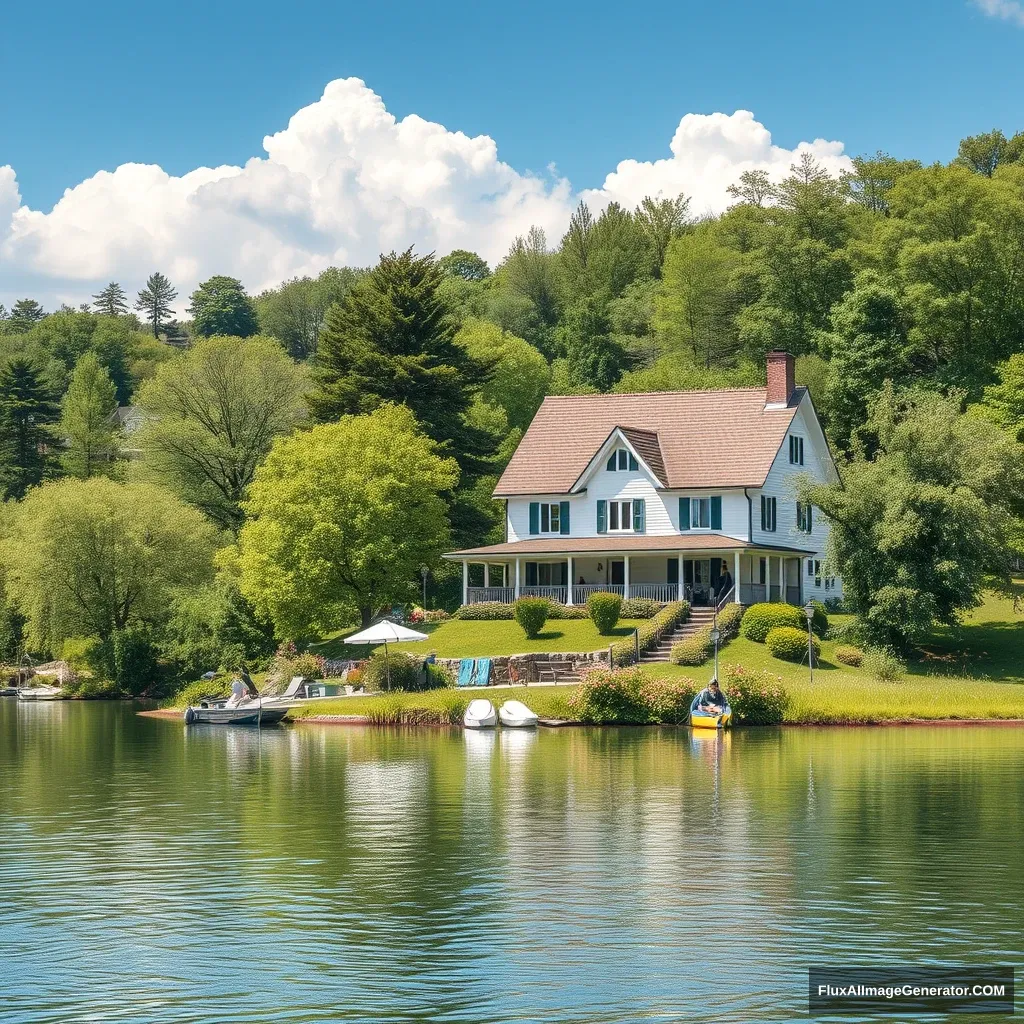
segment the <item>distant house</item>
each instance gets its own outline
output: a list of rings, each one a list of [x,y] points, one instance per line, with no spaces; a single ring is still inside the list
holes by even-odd
[[[837,470],[807,389],[795,386],[793,355],[772,351],[767,360],[767,387],[704,391],[550,397],[543,402],[493,493],[506,502],[506,539],[504,543],[449,553],[446,557],[463,563],[463,603],[515,600],[519,596],[545,596],[569,604],[583,603],[594,590],[666,602],[684,598],[696,604],[736,600],[743,604],[776,599],[794,604],[841,595],[841,581],[822,575],[828,526],[816,508],[798,501],[794,485],[798,476],[835,481]],[[470,586],[470,565],[483,563],[483,586]]]

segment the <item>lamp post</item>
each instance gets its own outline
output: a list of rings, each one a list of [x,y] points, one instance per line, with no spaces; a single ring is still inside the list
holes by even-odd
[[[810,677],[810,682],[813,687],[813,638],[812,625],[815,608],[813,602],[809,600],[803,609],[807,620],[808,630],[808,653]]]
[[[424,610],[426,610],[427,600],[427,580],[429,572],[429,567],[425,565],[422,565],[420,570],[422,579],[422,602]]]
[[[718,657],[719,651],[720,631],[716,625],[712,629],[710,635],[714,645],[714,674],[713,679],[718,682]]]

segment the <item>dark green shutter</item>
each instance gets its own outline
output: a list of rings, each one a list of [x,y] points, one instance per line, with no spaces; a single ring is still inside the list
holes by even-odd
[[[567,535],[570,533],[570,522],[569,501],[560,501],[560,508],[559,518],[560,528],[560,534]]]
[[[629,470],[634,471],[638,471],[639,468],[637,459],[632,453],[628,453],[628,466]]]
[[[645,499],[633,499],[632,505],[633,519],[633,532],[638,533],[645,533]]]
[[[602,534],[607,533],[607,501],[600,498],[597,502],[596,512],[597,522],[597,533]]]
[[[710,524],[712,530],[721,530],[722,526],[722,500],[720,496],[712,496],[710,499]]]
[[[617,452],[613,452],[607,462],[606,467],[607,471],[616,471],[616,466]]]
[[[766,497],[762,494],[760,499],[761,511],[761,531],[767,531],[767,518]]]
[[[529,508],[529,531],[531,535],[535,535],[539,533],[539,525],[540,507],[539,502],[531,502]]]
[[[688,531],[690,528],[690,499],[687,497],[681,497],[679,500],[679,527],[680,531]]]
[[[813,532],[812,510],[812,506],[808,503],[806,510],[807,532],[809,533]]]

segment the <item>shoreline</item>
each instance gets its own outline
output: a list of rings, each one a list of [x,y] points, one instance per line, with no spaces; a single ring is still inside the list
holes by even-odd
[[[791,728],[926,727],[1024,727],[1024,718],[946,718],[933,719],[921,718],[864,720],[860,721],[823,721],[785,722],[767,728]],[[335,725],[363,726],[376,724],[366,715],[318,715],[284,720],[291,724]],[[608,723],[599,725],[560,719],[540,719],[539,724],[546,728],[580,727],[585,728],[645,728],[649,727],[668,728],[689,728],[683,725],[674,726],[654,723],[646,725]],[[136,712],[138,716],[170,720],[180,720],[183,714],[182,709],[155,709]],[[438,723],[403,723],[400,728],[435,728],[442,725],[451,728],[464,728],[460,725],[449,725]],[[762,726],[739,726],[733,728],[766,728]]]

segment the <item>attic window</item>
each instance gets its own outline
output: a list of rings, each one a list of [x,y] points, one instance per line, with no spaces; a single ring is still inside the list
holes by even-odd
[[[612,453],[607,462],[607,471],[636,471],[639,469],[638,462],[635,456],[625,448],[620,448]]]

